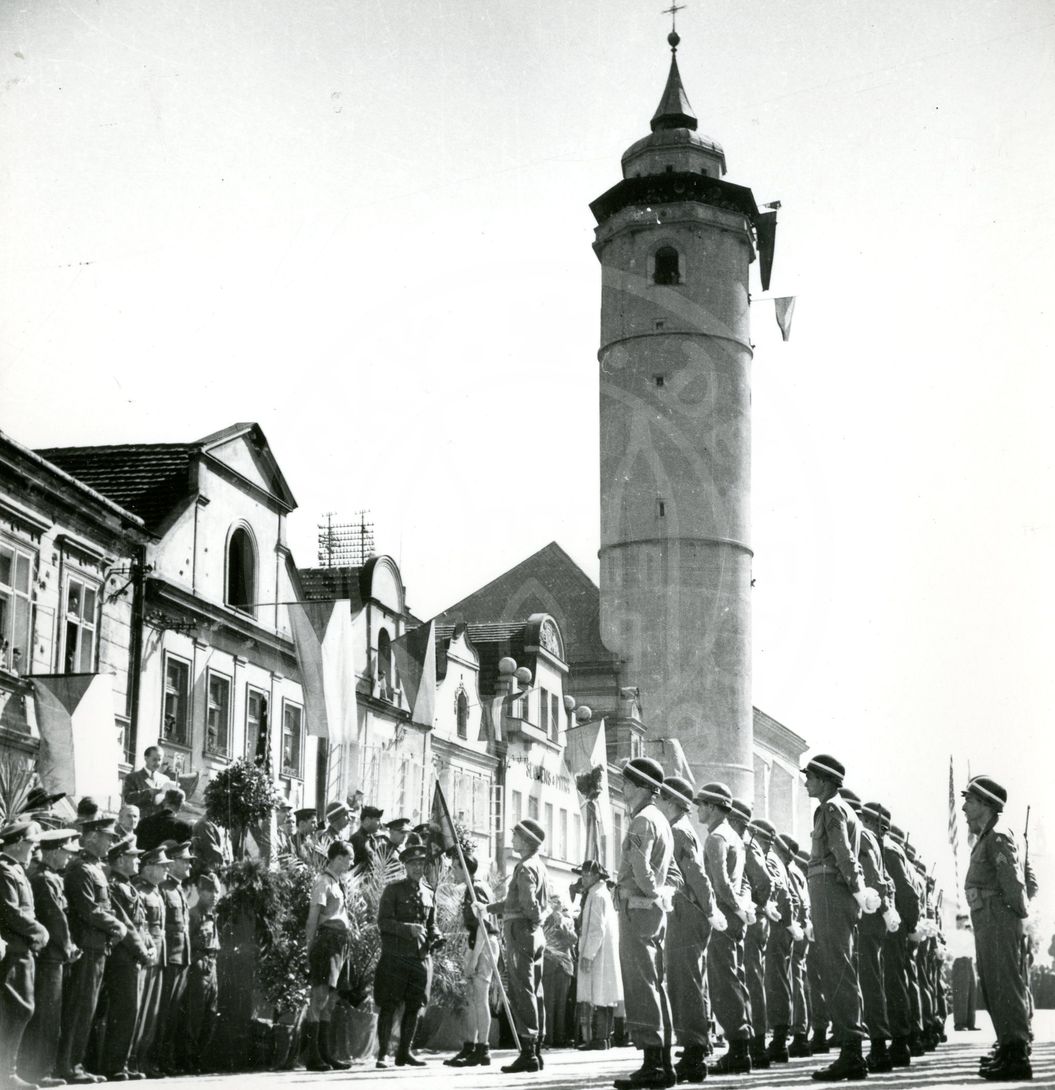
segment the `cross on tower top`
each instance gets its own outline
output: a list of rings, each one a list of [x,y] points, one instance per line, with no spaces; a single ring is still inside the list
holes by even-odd
[[[671,8],[664,9],[662,13],[671,15],[672,23],[672,28],[671,32],[668,36],[668,41],[672,48],[675,52],[680,41],[680,37],[677,33],[676,28],[676,16],[678,12],[685,9],[685,4],[679,5],[676,0],[672,0]]]

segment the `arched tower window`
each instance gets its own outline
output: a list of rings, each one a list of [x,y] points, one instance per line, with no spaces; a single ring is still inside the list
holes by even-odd
[[[394,685],[391,646],[391,641],[387,630],[381,629],[378,638],[377,663],[377,679],[382,691],[382,698],[387,699]]]
[[[464,692],[459,692],[457,698],[457,707],[456,711],[457,721],[457,736],[462,739],[467,739],[469,711],[468,701]]]
[[[237,527],[230,536],[227,555],[226,601],[228,605],[248,613],[255,614],[256,590],[256,559],[253,539],[249,531],[243,527]]]
[[[661,285],[675,285],[681,283],[680,261],[678,251],[670,246],[662,246],[656,251],[653,278],[655,283]]]

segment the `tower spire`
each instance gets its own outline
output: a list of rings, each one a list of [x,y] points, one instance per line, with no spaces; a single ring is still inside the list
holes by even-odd
[[[665,9],[664,14],[670,14],[672,19],[672,29],[667,39],[671,48],[672,58],[666,86],[659,105],[651,121],[651,128],[653,132],[660,129],[683,128],[693,130],[697,129],[698,121],[693,113],[681,80],[676,58],[677,48],[681,40],[676,30],[676,13],[684,9],[684,5],[678,5],[675,1],[669,9]]]

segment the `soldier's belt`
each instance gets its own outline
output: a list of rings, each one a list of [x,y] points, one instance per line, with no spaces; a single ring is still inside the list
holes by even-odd
[[[984,902],[993,897],[1000,895],[1001,891],[997,890],[986,889],[981,887],[966,887],[965,894],[968,905],[972,908],[980,907]]]
[[[840,874],[838,867],[826,864],[811,864],[808,868],[807,877],[810,878],[820,875],[825,875],[829,874],[836,875]]]

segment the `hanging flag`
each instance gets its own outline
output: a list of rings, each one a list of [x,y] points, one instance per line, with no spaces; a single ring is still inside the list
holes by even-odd
[[[123,759],[118,739],[111,674],[72,674],[33,676],[37,722],[41,740],[37,767],[44,789],[50,793],[65,792],[71,796],[91,795],[103,805],[120,797],[118,767]]]
[[[959,870],[959,814],[956,801],[954,770],[954,758],[950,755],[949,771],[948,800],[949,809],[948,818],[948,834],[953,856],[955,889],[956,893],[955,908],[957,920],[957,927],[962,914],[962,907]]]
[[[755,223],[760,264],[760,278],[763,291],[768,291],[770,282],[775,246],[775,237],[777,222],[777,212],[773,210],[758,214]]]
[[[613,864],[614,860],[608,860],[608,846],[611,841],[611,806],[608,783],[608,767],[605,722],[601,719],[570,727],[566,733],[565,764],[574,775],[581,802],[581,808],[585,830],[584,860],[593,859],[605,865]]]
[[[419,626],[391,643],[392,656],[398,680],[402,686],[410,709],[412,722],[430,729],[434,726],[436,678],[436,656],[433,620]]]
[[[774,301],[775,315],[777,323],[781,331],[783,341],[787,342],[790,337],[791,325],[796,301],[796,297],[776,297]]]
[[[434,841],[437,847],[441,845],[444,852],[454,848],[458,842],[458,837],[439,783],[437,782],[434,789],[430,818]]]

